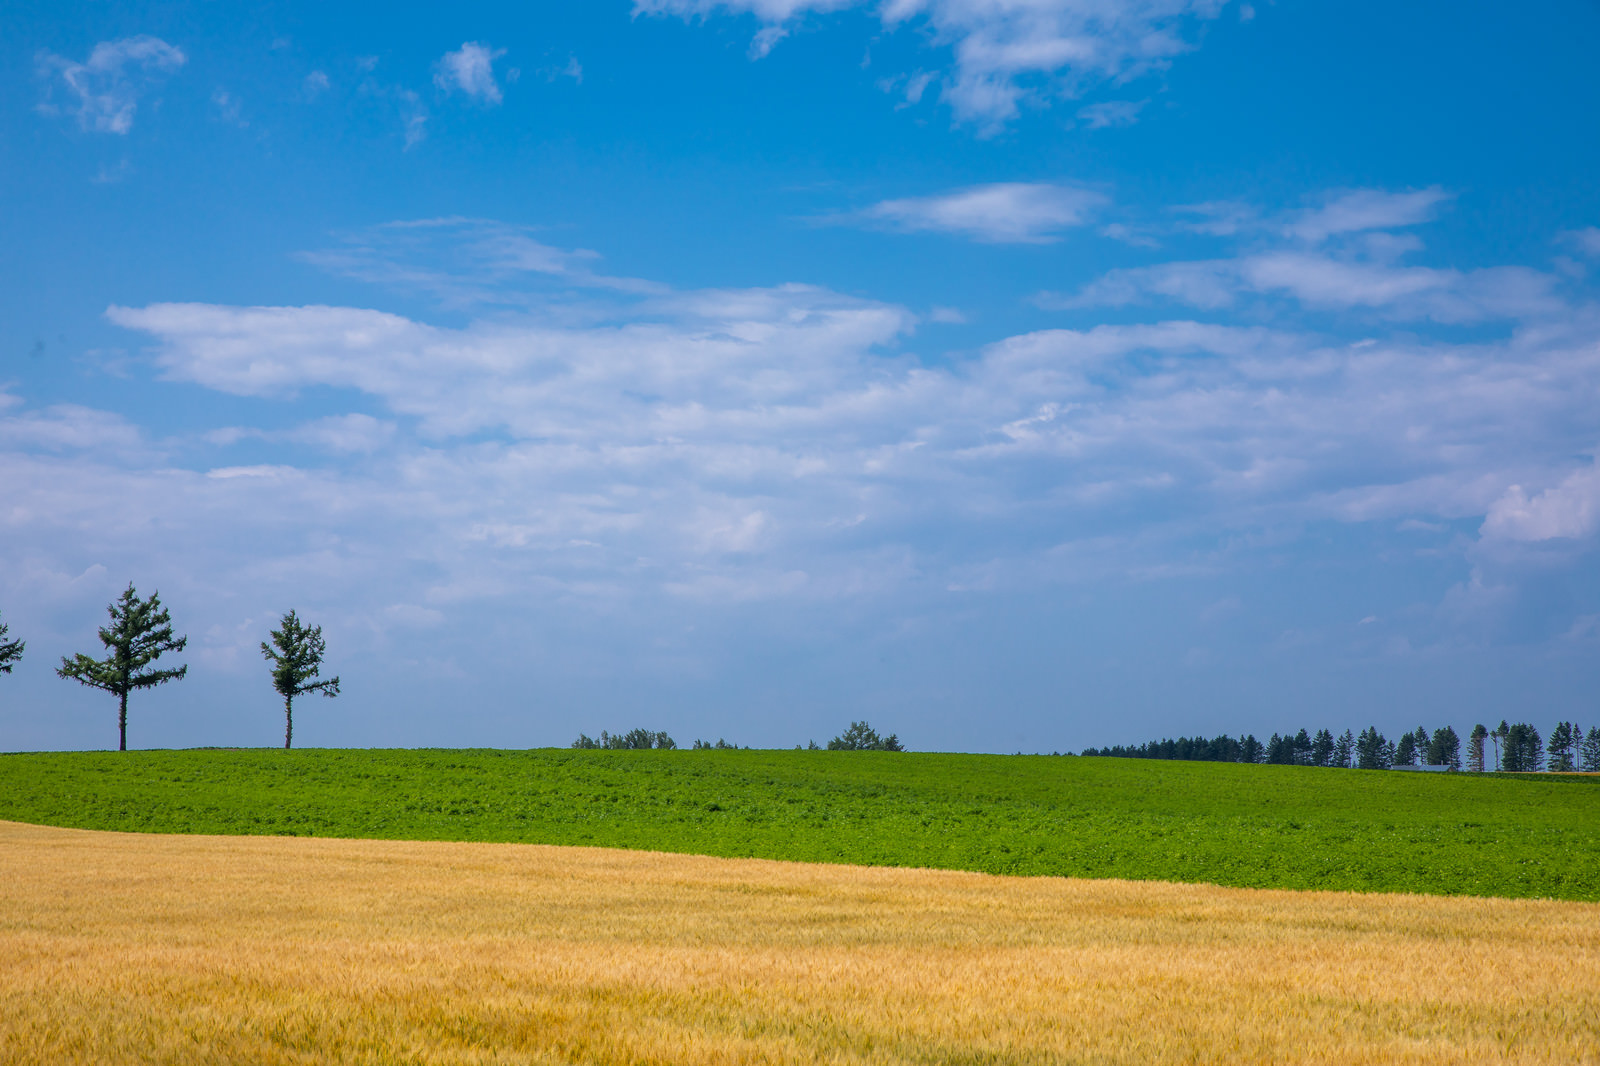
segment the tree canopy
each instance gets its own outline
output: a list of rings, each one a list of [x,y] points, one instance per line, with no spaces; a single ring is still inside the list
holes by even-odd
[[[274,688],[284,701],[286,720],[285,748],[292,747],[292,708],[295,697],[316,692],[328,698],[339,696],[340,682],[339,676],[317,681],[326,647],[321,627],[306,627],[292,610],[282,617],[279,629],[270,631],[271,643],[261,642],[261,650],[270,664]]]
[[[12,672],[14,667],[21,659],[25,646],[25,642],[19,640],[9,641],[5,639],[9,631],[6,624],[0,621],[0,673],[8,674]]]
[[[57,672],[60,676],[113,694],[119,698],[119,750],[126,750],[128,696],[133,691],[181,679],[186,675],[187,665],[174,668],[148,669],[163,654],[182,651],[186,646],[187,637],[175,637],[168,611],[161,606],[158,592],[142,601],[131,582],[121,597],[108,606],[111,624],[98,630],[99,638],[109,654],[101,661],[79,652],[70,659],[64,657]]]

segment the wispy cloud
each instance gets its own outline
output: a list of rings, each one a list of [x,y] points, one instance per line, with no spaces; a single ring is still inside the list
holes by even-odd
[[[890,0],[878,6],[878,17],[888,30],[913,22],[927,26],[934,41],[953,49],[953,73],[942,94],[959,120],[976,124],[985,132],[994,132],[1018,115],[1022,104],[1075,95],[1090,85],[1124,81],[1163,67],[1192,47],[1184,31],[1194,23],[1218,17],[1225,0],[1036,0],[1001,4],[988,0]],[[675,15],[686,19],[723,13],[753,15],[762,25],[751,45],[751,57],[763,57],[802,18],[866,5],[866,0],[634,0],[635,14]]]
[[[35,62],[40,75],[47,79],[47,95],[39,110],[50,115],[64,110],[75,115],[82,129],[124,135],[131,130],[141,96],[165,76],[182,68],[188,59],[181,49],[153,36],[142,35],[97,43],[82,63],[43,50]],[[69,101],[63,106],[55,104],[55,89],[62,88]]]
[[[1096,129],[1131,125],[1136,122],[1140,113],[1148,101],[1131,101],[1122,100],[1100,102],[1080,108],[1076,115],[1091,129]]]
[[[1043,294],[1040,304],[1061,309],[1134,305],[1164,300],[1207,310],[1230,308],[1247,296],[1279,296],[1316,310],[1370,309],[1395,318],[1457,323],[1538,317],[1566,311],[1555,276],[1525,267],[1499,267],[1465,271],[1406,264],[1405,258],[1424,247],[1415,236],[1390,232],[1431,220],[1450,195],[1438,188],[1402,193],[1373,190],[1348,191],[1327,197],[1319,206],[1273,216],[1236,204],[1207,204],[1181,209],[1181,228],[1240,241],[1248,249],[1228,257],[1111,270],[1072,295]]]
[[[666,292],[660,283],[605,275],[594,270],[601,256],[588,249],[564,249],[537,239],[535,229],[484,219],[449,217],[387,223],[346,235],[338,247],[300,253],[299,258],[329,272],[369,282],[423,293],[446,305],[454,307],[488,304],[523,306],[542,298],[539,283],[639,294]]]
[[[1063,231],[1085,225],[1095,212],[1110,202],[1104,194],[1077,186],[1046,183],[999,183],[964,188],[929,196],[885,200],[852,214],[837,216],[828,221],[860,224],[906,232],[941,232],[989,243],[1053,243]]]
[[[478,42],[466,42],[459,49],[445,54],[437,63],[434,84],[445,91],[457,91],[492,106],[502,103],[502,91],[495,77],[493,66],[495,60],[506,54],[504,49],[495,49]]]

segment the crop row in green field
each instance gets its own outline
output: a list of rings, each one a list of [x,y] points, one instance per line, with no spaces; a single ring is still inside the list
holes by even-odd
[[[1386,891],[1600,900],[1600,790],[1587,778],[1399,774],[1299,767],[1038,756],[772,751],[237,750],[0,755],[0,818],[62,826],[151,832],[300,835],[592,845],[744,857],[959,869],[997,873],[1192,881],[1238,886]]]

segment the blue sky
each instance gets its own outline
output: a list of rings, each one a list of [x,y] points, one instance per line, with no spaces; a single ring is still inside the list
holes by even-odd
[[[602,0],[580,5],[45,4],[19,0],[0,24],[0,616],[29,646],[18,672],[0,679],[0,749],[104,747],[116,738],[112,701],[53,676],[60,655],[93,648],[106,603],[128,582],[159,591],[190,640],[188,679],[133,700],[132,745],[273,744],[282,721],[256,644],[285,609],[322,624],[346,695],[299,710],[304,745],[565,744],[578,733],[638,726],[767,746],[825,739],[862,716],[922,749],[1053,751],[1177,734],[1592,720],[1600,630],[1600,303],[1600,84],[1591,76],[1600,16],[1594,4],[1217,3],[1210,0]]]

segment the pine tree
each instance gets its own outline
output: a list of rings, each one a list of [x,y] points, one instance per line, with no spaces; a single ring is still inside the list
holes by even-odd
[[[1542,769],[1544,754],[1542,739],[1537,729],[1529,723],[1518,723],[1509,727],[1504,736],[1504,749],[1503,767],[1505,771],[1526,773],[1537,772]]]
[[[283,699],[286,718],[285,749],[291,748],[292,739],[292,704],[296,697],[318,691],[327,698],[339,696],[340,677],[316,681],[326,649],[321,627],[305,627],[292,609],[281,618],[280,629],[270,631],[271,643],[261,642],[261,651],[272,666],[271,672],[274,688]]]
[[[1402,735],[1397,745],[1394,758],[1394,765],[1410,766],[1415,765],[1417,761],[1416,741],[1414,734],[1408,732]]]
[[[1549,755],[1548,769],[1552,772],[1572,772],[1576,767],[1574,756],[1580,735],[1571,722],[1559,722],[1552,731],[1546,749]]]
[[[1489,735],[1489,731],[1482,723],[1475,725],[1470,737],[1469,746],[1468,769],[1473,772],[1484,772],[1486,756],[1485,743]]]
[[[1600,727],[1591,727],[1584,740],[1581,749],[1581,767],[1586,772],[1600,772]]]
[[[1328,729],[1320,729],[1312,740],[1311,757],[1312,764],[1321,767],[1329,766],[1336,750],[1336,742]]]
[[[1349,769],[1356,752],[1356,740],[1351,730],[1347,728],[1335,743],[1332,759],[1332,765]]]
[[[871,750],[904,751],[903,747],[894,734],[882,738],[865,721],[853,722],[845,732],[829,741],[826,747],[830,750]]]
[[[134,690],[152,687],[185,677],[187,666],[165,669],[145,669],[163,654],[185,650],[187,637],[174,637],[169,612],[161,607],[158,593],[153,593],[148,600],[141,600],[131,583],[119,599],[107,607],[113,624],[98,631],[99,638],[110,654],[102,662],[79,652],[71,659],[63,658],[58,675],[113,694],[119,698],[119,750],[126,751],[128,695]]]
[[[1510,728],[1506,720],[1502,720],[1498,727],[1489,733],[1489,738],[1495,746],[1495,772],[1501,771],[1504,767],[1502,756],[1502,743],[1509,734]]]
[[[1380,770],[1389,768],[1394,757],[1393,746],[1373,727],[1369,726],[1356,740],[1356,752],[1357,768]]]
[[[1438,765],[1449,766],[1456,770],[1461,769],[1460,750],[1460,739],[1451,726],[1446,726],[1434,731],[1427,744],[1425,762],[1429,765]]]
[[[24,641],[10,641],[4,640],[8,633],[8,626],[0,621],[0,674],[8,674],[12,672],[15,665],[21,660],[25,645]]]

